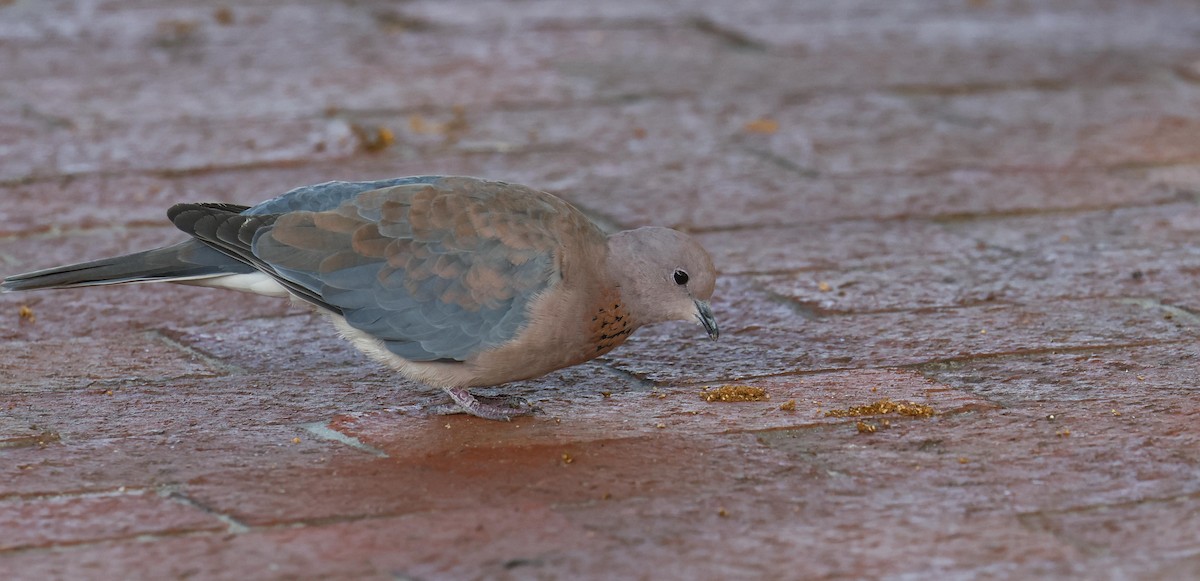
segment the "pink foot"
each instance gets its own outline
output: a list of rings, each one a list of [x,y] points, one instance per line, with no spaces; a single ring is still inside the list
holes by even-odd
[[[464,413],[489,420],[510,421],[512,417],[532,414],[540,410],[522,398],[491,398],[473,395],[463,388],[443,388],[453,401],[453,403],[436,406],[432,409],[433,414],[446,415]]]

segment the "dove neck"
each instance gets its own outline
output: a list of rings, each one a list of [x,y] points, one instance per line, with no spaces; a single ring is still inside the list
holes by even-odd
[[[610,236],[608,240],[607,269],[610,281],[614,282],[618,288],[622,303],[638,326],[661,322],[645,298],[653,296],[654,274],[656,270],[646,257],[645,241],[638,234],[638,230],[618,232]]]

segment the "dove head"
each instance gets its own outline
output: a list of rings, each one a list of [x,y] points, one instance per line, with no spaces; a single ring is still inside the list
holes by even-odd
[[[647,227],[613,234],[609,239],[608,269],[613,279],[619,283],[622,297],[638,325],[675,320],[695,321],[702,325],[710,338],[715,340],[720,333],[708,302],[715,288],[716,271],[710,256],[694,239],[678,231],[660,227]]]

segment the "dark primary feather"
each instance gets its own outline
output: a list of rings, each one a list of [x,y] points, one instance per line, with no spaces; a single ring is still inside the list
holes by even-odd
[[[138,282],[191,279],[224,274],[241,274],[255,272],[254,268],[231,259],[199,241],[193,239],[175,245],[137,253],[37,271],[8,277],[0,285],[0,290],[11,291],[92,286]]]
[[[274,215],[247,215],[229,211],[226,204],[202,203],[198,204],[178,204],[169,209],[168,217],[179,229],[193,236],[213,249],[237,261],[271,276],[285,287],[305,300],[337,313],[341,313],[340,308],[326,302],[311,289],[278,274],[270,264],[258,258],[251,249],[251,242],[256,232],[270,227],[278,216]]]
[[[141,282],[195,279],[226,274],[246,274],[255,272],[255,268],[227,256],[198,240],[193,239],[174,245],[136,253],[37,271],[8,277],[0,285],[0,290],[10,291],[107,285]],[[209,204],[208,206],[236,214],[250,207],[232,204]]]

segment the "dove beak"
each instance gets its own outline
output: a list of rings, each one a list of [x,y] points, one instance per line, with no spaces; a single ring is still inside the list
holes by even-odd
[[[700,323],[704,328],[710,339],[717,340],[719,336],[719,328],[708,302],[697,300],[695,304],[697,308],[697,317]]]

